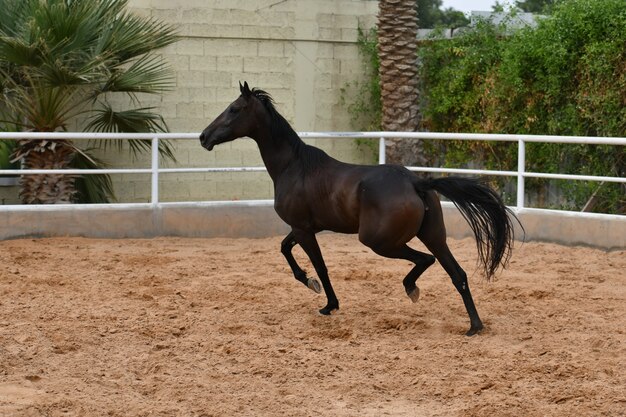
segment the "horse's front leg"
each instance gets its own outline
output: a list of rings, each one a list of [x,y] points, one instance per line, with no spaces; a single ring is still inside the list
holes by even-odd
[[[296,261],[292,253],[292,249],[297,243],[294,237],[294,233],[292,230],[281,243],[281,252],[286,259],[294,275],[295,279],[302,283],[310,289],[317,293],[321,293],[322,288],[319,281],[314,278],[308,278],[305,271],[301,269],[301,268]]]
[[[334,311],[339,309],[339,303],[332,287],[328,274],[327,269],[314,233],[302,230],[295,229],[292,232],[294,240],[301,246],[310,259],[323,286],[327,299],[327,305],[318,311],[324,315],[329,315]]]

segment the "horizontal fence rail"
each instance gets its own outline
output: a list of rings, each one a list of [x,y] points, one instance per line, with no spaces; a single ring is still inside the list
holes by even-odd
[[[524,209],[525,185],[525,178],[537,178],[626,183],[626,177],[616,177],[527,172],[525,168],[526,164],[526,143],[549,143],[605,145],[622,146],[626,145],[626,138],[534,135],[481,134],[423,132],[299,132],[300,137],[304,139],[375,139],[379,141],[379,163],[384,164],[386,160],[386,139],[391,138],[430,140],[455,140],[516,142],[518,147],[518,170],[510,171],[409,166],[410,171],[423,172],[497,176],[517,178],[517,198],[515,208],[518,212]],[[0,175],[82,174],[151,174],[151,196],[150,203],[114,203],[103,205],[112,208],[121,206],[128,207],[171,205],[180,204],[175,202],[164,203],[159,200],[159,174],[166,173],[252,172],[261,172],[266,171],[265,167],[217,167],[163,168],[159,166],[159,156],[158,149],[160,140],[198,140],[199,134],[193,133],[142,133],[138,134],[122,133],[32,132],[0,132],[0,140],[23,139],[72,140],[151,140],[151,168],[79,169],[49,170],[40,169],[32,170],[22,169],[16,170],[0,169]],[[45,205],[0,205],[0,211],[4,208],[29,210],[50,207]],[[71,204],[66,206],[76,207],[93,205]],[[256,201],[267,203],[268,199]]]

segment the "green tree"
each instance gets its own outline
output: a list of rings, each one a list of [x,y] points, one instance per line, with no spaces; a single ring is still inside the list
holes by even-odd
[[[382,109],[380,87],[379,68],[380,64],[377,49],[377,31],[374,27],[366,31],[358,27],[358,33],[357,44],[361,58],[363,59],[364,65],[363,69],[365,74],[364,81],[353,81],[345,85],[341,90],[341,100],[342,104],[347,106],[347,109],[351,116],[351,122],[355,129],[360,130],[378,131],[381,130]],[[364,140],[359,143],[364,144],[371,142]]]
[[[556,2],[556,0],[525,0],[519,1],[515,1],[515,6],[521,10],[525,12],[538,14],[541,13],[545,14],[549,14]]]
[[[433,28],[437,26],[440,22],[440,15],[441,11],[440,9],[442,5],[442,0],[417,0],[417,9],[418,23],[420,28]]]
[[[352,117],[352,123],[357,130],[382,130],[382,109],[380,73],[380,61],[378,51],[378,28],[373,28],[366,30],[359,28],[357,43],[361,56],[364,61],[364,69],[367,80],[363,82],[352,82],[347,84],[341,90],[342,103],[346,105]],[[438,27],[455,28],[468,25],[469,21],[462,12],[449,8],[441,11],[442,0],[416,0],[417,7],[418,27],[423,28],[434,28]],[[393,17],[394,7],[389,8]]]
[[[467,26],[470,22],[462,12],[461,12],[452,8],[441,9],[443,4],[442,0],[417,0],[417,7],[418,23],[420,28],[427,29],[442,27],[454,29],[460,27]]]
[[[501,1],[497,0],[492,7],[492,11],[495,12],[500,13],[505,12],[505,4],[500,2]]]
[[[437,25],[446,28],[454,29],[467,26],[469,25],[470,21],[463,12],[456,10],[452,8],[447,8],[441,11],[441,22]]]
[[[79,115],[87,119],[87,130],[103,132],[140,132],[163,131],[167,129],[163,119],[149,107],[141,107],[139,94],[159,94],[172,86],[172,72],[155,51],[176,41],[175,27],[153,19],[136,16],[126,11],[128,0],[0,0],[0,108],[0,123],[16,126],[25,131],[55,132],[67,130],[69,122]],[[82,178],[70,175],[24,175],[20,181],[20,197],[24,203],[66,203],[79,201],[104,202],[113,197],[110,177],[89,175]],[[28,169],[61,169],[71,167],[99,167],[101,163],[70,141],[21,140],[14,156]],[[110,97],[120,94],[129,95],[132,108],[116,109],[110,104]],[[130,141],[131,150],[135,152],[149,149],[149,144],[143,141]],[[160,150],[164,155],[173,158],[169,145],[165,143]]]

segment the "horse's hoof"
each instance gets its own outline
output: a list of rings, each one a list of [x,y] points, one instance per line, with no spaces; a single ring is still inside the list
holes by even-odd
[[[407,291],[407,294],[408,296],[411,300],[414,303],[418,302],[420,294],[420,291],[418,287],[416,287],[411,291]]]
[[[322,289],[320,282],[317,279],[313,278],[308,278],[307,283],[307,287],[313,291],[318,294],[321,293]]]
[[[466,332],[466,336],[470,337],[480,333],[483,329],[483,326],[481,325],[482,326],[472,327]]]
[[[330,308],[328,307],[326,307],[319,310],[320,315],[321,314],[327,316],[334,314],[336,314],[339,310],[339,308],[338,307],[334,307]]]

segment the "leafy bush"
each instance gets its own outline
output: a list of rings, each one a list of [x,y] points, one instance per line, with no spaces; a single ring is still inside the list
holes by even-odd
[[[342,104],[347,105],[348,110],[352,117],[352,123],[358,130],[365,130],[376,131],[381,129],[382,111],[379,71],[379,58],[377,52],[377,33],[375,29],[371,29],[366,31],[359,27],[357,42],[360,54],[364,61],[366,74],[365,81],[361,82],[355,81],[347,84],[341,91],[341,96]],[[351,98],[350,96],[352,91],[354,92]]]
[[[483,21],[462,36],[449,40],[432,41],[420,48],[423,127],[431,131],[600,136],[626,136],[626,3],[622,0],[564,0],[554,6],[553,15],[540,21],[536,28],[525,28],[510,35],[502,28]],[[608,146],[543,144],[527,144],[527,171],[560,172],[624,177],[626,169],[623,147]],[[517,150],[505,144],[489,143],[442,142],[431,147],[432,156],[445,155],[445,164],[458,165],[474,162],[489,168],[508,169],[516,165]],[[626,213],[625,186],[612,183],[562,182],[556,185],[563,193],[561,207],[580,209],[593,197],[596,211]],[[533,181],[538,189],[544,189],[545,182]]]

